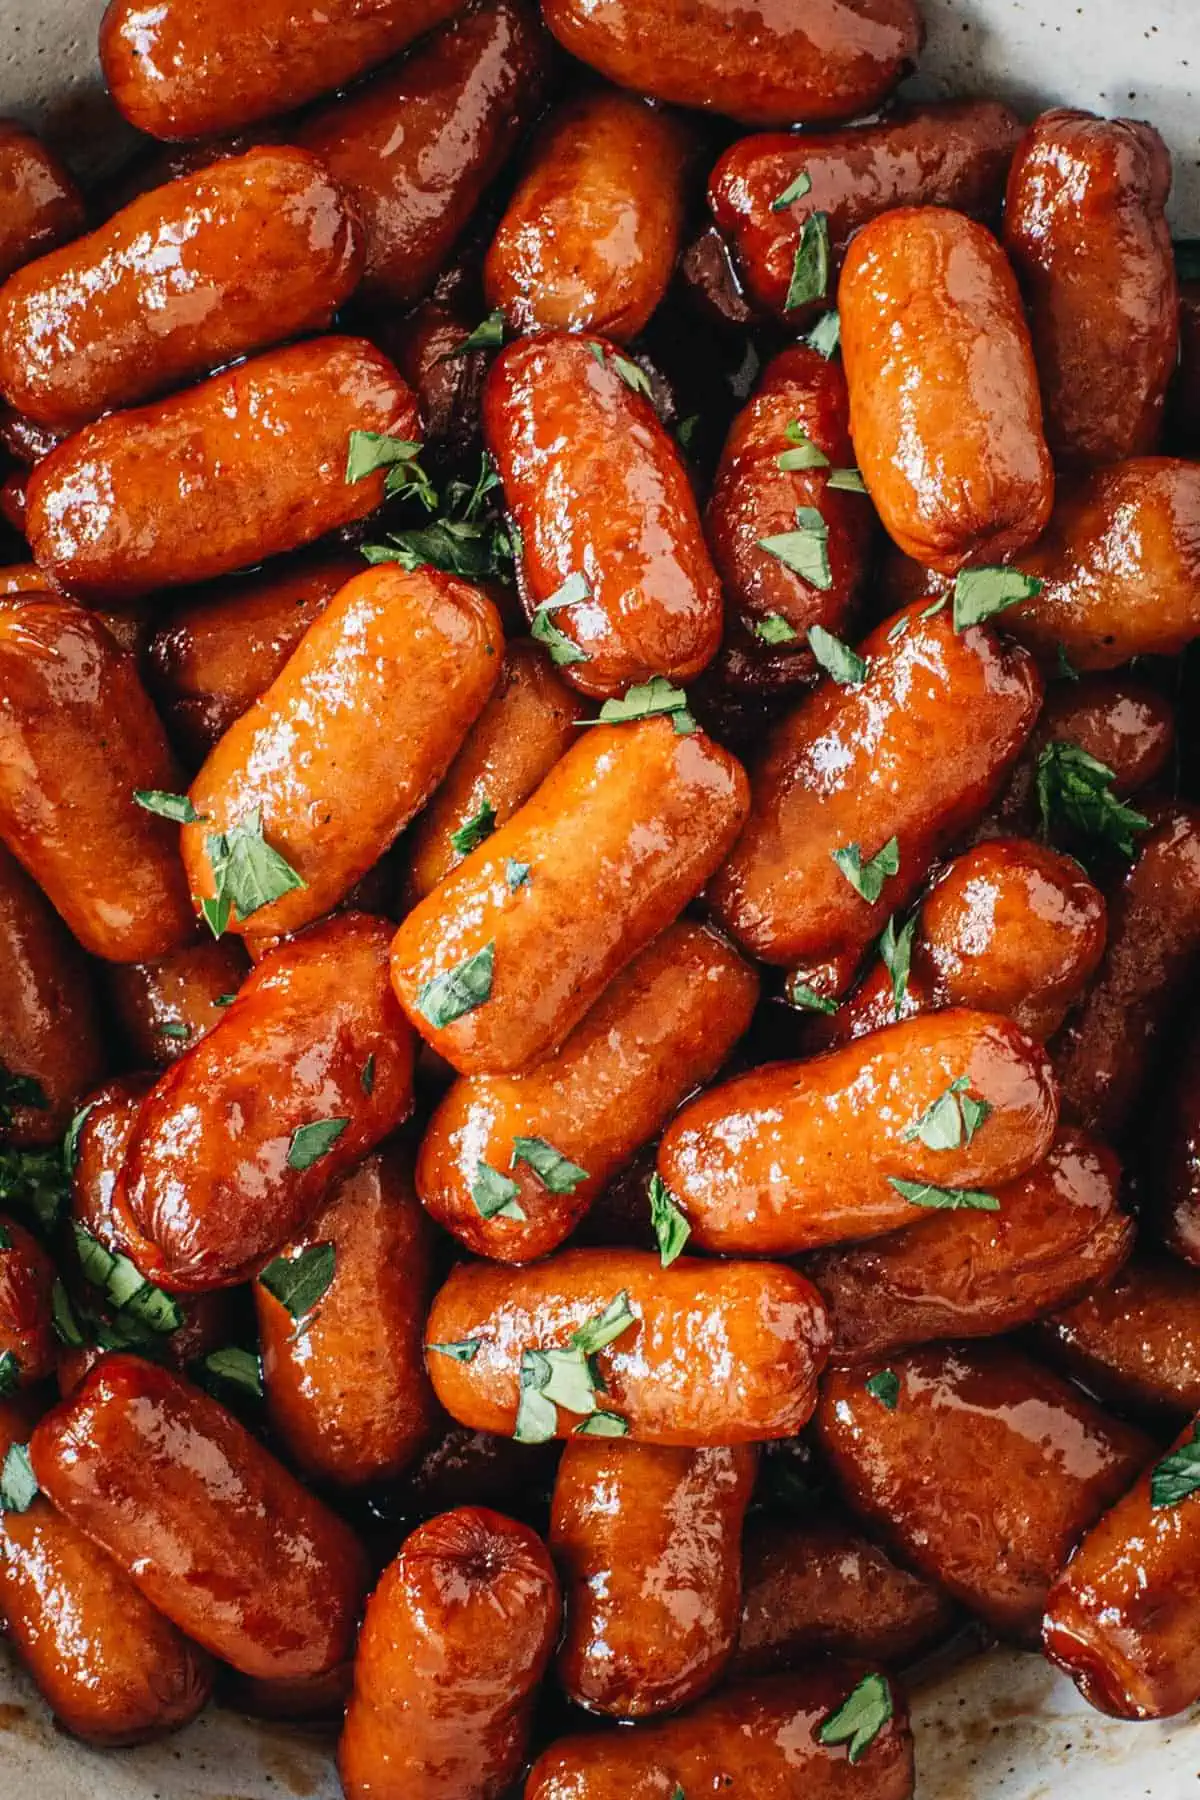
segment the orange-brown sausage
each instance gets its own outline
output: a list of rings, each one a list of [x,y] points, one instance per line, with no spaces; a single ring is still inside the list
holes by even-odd
[[[867,223],[849,248],[838,289],[842,346],[851,404],[851,429],[864,479],[891,538],[924,565],[950,574],[966,566],[1004,562],[1035,542],[1049,519],[1054,493],[1053,471],[1043,432],[1036,369],[1016,280],[1000,246],[983,226],[946,208],[899,208]]]
[[[594,1360],[604,1380],[597,1404],[626,1418],[630,1434],[640,1442],[691,1447],[722,1446],[796,1434],[812,1413],[816,1381],[828,1352],[824,1308],[809,1282],[779,1263],[704,1262],[685,1256],[663,1270],[658,1255],[639,1251],[567,1250],[521,1270],[483,1262],[460,1264],[437,1295],[426,1324],[427,1345],[478,1343],[465,1360],[431,1350],[428,1361],[437,1396],[453,1418],[476,1429],[512,1434],[517,1414],[523,1351],[567,1346],[571,1335],[624,1293],[636,1321]],[[559,1407],[557,1436],[569,1436],[581,1420]]]
[[[289,1257],[317,1245],[331,1244],[335,1258],[331,1279],[306,1330],[299,1336],[293,1314],[259,1281],[254,1285],[268,1414],[293,1464],[317,1482],[347,1489],[397,1477],[431,1433],[439,1416],[423,1362],[424,1317],[433,1284],[433,1235],[413,1189],[410,1151],[395,1143],[374,1154],[340,1179],[308,1228],[282,1253]]]
[[[1028,655],[1003,646],[985,626],[955,633],[948,611],[923,619],[918,603],[889,624],[881,624],[859,648],[868,665],[864,681],[848,687],[828,679],[778,724],[754,776],[752,816],[737,845],[709,889],[716,916],[746,948],[771,963],[838,957],[846,966],[845,981],[892,911],[902,908],[918,890],[932,862],[986,807],[1034,726],[1043,690]],[[859,894],[833,856],[856,845],[863,864],[877,856],[894,836],[900,863],[872,903]]]
[[[53,430],[5,407],[0,407],[0,442],[16,462],[26,467],[34,466],[61,443],[66,433]]]
[[[179,790],[179,776],[162,727],[142,684],[133,658],[120,650],[97,617],[67,601],[35,595],[0,615],[0,835],[50,899],[85,950],[115,962],[142,962],[163,956],[193,935],[194,919],[179,854],[177,828],[136,804],[134,790]]]
[[[0,1365],[6,1378],[0,1384],[0,1391],[11,1392],[18,1384],[33,1385],[54,1373],[57,1357],[57,1341],[51,1320],[51,1291],[55,1278],[55,1267],[47,1253],[29,1231],[5,1214],[0,1214]]]
[[[1019,145],[1008,179],[1003,241],[1025,294],[1044,407],[1047,441],[1057,463],[1087,467],[1149,452],[1158,445],[1167,388],[1178,358],[1179,304],[1170,232],[1163,213],[1171,183],[1171,157],[1166,145],[1152,126],[1126,119],[1106,119],[1063,108],[1041,114]]]
[[[484,433],[505,489],[506,502],[519,533],[527,606],[532,616],[573,578],[586,589],[573,604],[554,606],[548,620],[574,650],[561,649],[564,677],[589,696],[614,695],[657,674],[683,683],[701,671],[717,651],[721,628],[721,589],[705,545],[699,515],[684,465],[652,406],[622,375],[618,352],[597,339],[550,335],[511,344],[493,363],[484,391]]]
[[[40,259],[7,282],[0,293],[0,389],[11,406],[41,424],[68,430],[115,408],[131,406],[272,343],[327,326],[356,285],[363,261],[359,222],[324,165],[312,154],[289,146],[266,146],[208,167],[140,197],[92,234]]]
[[[91,972],[85,957],[45,897],[15,859],[0,844],[0,1094],[0,1140],[23,1147],[53,1143],[60,1139],[83,1095],[101,1080],[107,1062]]]
[[[69,439],[36,467],[30,481],[28,536],[36,561],[70,590],[85,596],[126,600],[163,586],[203,581],[301,546],[376,509],[383,497],[384,471],[353,483],[345,480],[350,434],[357,429],[412,440],[417,421],[413,397],[391,363],[363,339],[326,337],[265,353],[176,396],[97,421]]]
[[[410,305],[433,285],[480,200],[538,110],[549,73],[548,41],[534,10],[521,0],[484,0],[446,24],[401,63],[304,121],[297,139],[322,159],[356,206],[365,228],[364,295]]]
[[[561,1446],[554,1440],[540,1446],[517,1442],[513,1438],[492,1433],[473,1431],[444,1419],[442,1435],[410,1466],[401,1489],[410,1515],[428,1517],[463,1506],[478,1505],[507,1510],[526,1506],[532,1494],[551,1493]]]
[[[905,1702],[893,1683],[887,1684],[892,1709],[877,1733],[851,1763],[845,1742],[825,1745],[818,1731],[845,1703],[865,1671],[831,1664],[728,1689],[677,1719],[626,1731],[577,1734],[548,1749],[533,1767],[524,1790],[525,1800],[668,1800],[711,1792],[751,1796],[757,1800],[842,1800],[912,1800],[913,1756]]]
[[[716,1684],[733,1652],[740,1608],[742,1523],[754,1484],[756,1453],[748,1446],[696,1450],[582,1438],[565,1445],[554,1490],[549,1542],[563,1585],[565,1627],[557,1658],[558,1681],[569,1698],[588,1710],[621,1718],[647,1717],[692,1703]]]
[[[226,832],[251,815],[261,818],[263,836],[301,878],[303,884],[250,914],[254,933],[290,933],[329,911],[380,858],[439,782],[499,677],[504,639],[495,609],[481,590],[433,568],[381,564],[354,577],[311,625],[268,691],[221,737],[193,783],[189,795],[200,821],[183,826],[180,847],[194,897],[204,902],[218,893],[209,848],[213,834]],[[227,929],[244,933],[249,922],[233,911]]]
[[[0,121],[0,281],[4,281],[19,267],[82,231],[85,220],[84,206],[74,182],[60,162],[32,133],[11,119]]]
[[[161,1077],[139,1115],[122,1174],[123,1199],[140,1231],[157,1247],[170,1285],[186,1290],[233,1285],[306,1227],[332,1183],[405,1119],[412,1102],[413,1042],[387,981],[387,924],[363,914],[341,914],[281,946],[256,967],[219,1023]]]
[[[386,1570],[369,1603],[356,1658],[354,1690],[338,1752],[339,1772],[348,1800],[484,1800],[507,1791],[524,1761],[537,1689],[552,1652],[560,1618],[559,1586],[545,1546],[528,1527],[480,1507],[449,1512],[417,1528]]]
[[[724,1253],[783,1254],[888,1232],[912,1223],[923,1200],[894,1185],[988,1192],[1027,1173],[1048,1151],[1057,1121],[1057,1092],[1047,1057],[1016,1025],[995,1015],[952,1009],[901,1022],[808,1061],[766,1065],[709,1090],[685,1107],[664,1133],[658,1156],[659,1173],[688,1218],[696,1245]],[[935,1106],[956,1122],[954,1133],[919,1129]],[[977,1125],[955,1109],[982,1100],[988,1110]]]
[[[133,1061],[137,1067],[168,1066],[190,1050],[220,1019],[248,973],[249,963],[242,946],[232,937],[186,945],[157,962],[113,967],[107,974],[106,992]]]
[[[1200,1274],[1172,1259],[1141,1252],[1111,1280],[1091,1289],[1084,1297],[1044,1321],[1036,1332],[1039,1352],[1050,1356],[1089,1389],[1126,1410],[1183,1415],[1200,1410]]]
[[[598,332],[621,344],[640,334],[663,298],[679,252],[692,141],[681,121],[633,96],[606,88],[578,95],[551,116],[532,148],[525,170],[488,250],[483,272],[487,304],[503,311],[510,327],[519,333],[541,330]]]
[[[461,1074],[520,1072],[558,1046],[623,967],[682,910],[725,855],[746,813],[747,783],[740,765],[703,733],[679,734],[667,719],[649,719],[629,725],[599,727],[586,731],[521,809],[408,915],[392,942],[392,979],[398,997],[420,1032]],[[447,988],[444,980],[469,961],[477,976],[469,994]]]
[[[817,1415],[817,1434],[839,1484],[854,1507],[917,1570],[939,1584],[1003,1635],[1028,1643],[1035,1636],[1051,1583],[1079,1537],[1128,1486],[1152,1453],[1149,1441],[1133,1427],[1110,1418],[1068,1384],[1005,1346],[923,1348],[882,1364],[832,1370],[823,1384]],[[891,1405],[866,1386],[886,1370],[899,1384]]]
[[[714,560],[725,589],[727,655],[721,664],[727,680],[750,686],[783,687],[811,682],[817,672],[807,633],[814,624],[845,636],[867,575],[876,529],[875,511],[866,496],[829,486],[832,473],[854,468],[855,452],[849,436],[848,397],[840,364],[801,344],[784,351],[769,363],[749,404],[735,418],[724,446],[705,517]],[[823,566],[806,577],[763,546],[794,530],[800,507],[816,509],[826,529]],[[780,466],[780,458],[796,452],[795,433],[802,432],[825,460],[823,465],[793,470]]]
[[[1009,162],[1021,134],[1021,124],[1009,108],[993,100],[954,100],[898,109],[877,123],[827,134],[764,134],[738,140],[716,162],[708,181],[708,201],[717,224],[733,247],[740,272],[755,303],[794,324],[805,321],[825,300],[786,306],[795,259],[806,220],[821,212],[827,218],[830,243],[830,280],[834,283],[851,238],[868,220],[894,207],[940,204],[985,221],[999,214]],[[790,202],[776,205],[804,173],[812,185]]]
[[[1182,1712],[1200,1697],[1200,1499],[1189,1481],[1200,1422],[1194,1419],[1171,1447],[1171,1451],[1092,1527],[1049,1593],[1042,1630],[1042,1645],[1051,1660],[1066,1670],[1089,1703],[1105,1713],[1128,1719],[1164,1718]],[[1172,1456],[1191,1451],[1190,1462],[1185,1454],[1182,1484],[1171,1476]]]
[[[622,973],[556,1053],[522,1076],[476,1076],[452,1086],[426,1129],[417,1170],[418,1191],[433,1217],[476,1253],[507,1262],[527,1262],[559,1246],[611,1178],[657,1133],[684,1097],[713,1076],[749,1025],[758,993],[757,975],[727,943],[699,925],[682,921],[666,930]],[[478,1202],[481,1164],[512,1184],[511,1202],[499,1212]],[[527,1158],[548,1150],[567,1160],[564,1173],[553,1167],[544,1181]]]
[[[305,0],[263,0],[249,11],[236,0],[208,0],[200,11],[188,0],[164,0],[148,14],[138,0],[110,0],[100,29],[100,55],[106,83],[119,109],[139,130],[166,140],[213,137],[292,109],[347,82],[400,50],[456,10],[456,0],[356,0],[334,9]]]
[[[884,1550],[849,1526],[826,1519],[809,1523],[759,1516],[748,1523],[743,1546],[742,1607],[737,1647],[728,1671],[734,1680],[774,1673],[803,1665],[818,1655],[844,1656],[891,1664],[908,1661],[950,1632],[956,1609],[932,1584],[896,1565]]]
[[[310,1494],[218,1403],[163,1368],[134,1356],[114,1354],[101,1359],[71,1396],[46,1415],[35,1430],[29,1451],[39,1486],[59,1512],[108,1552],[150,1602],[194,1640],[247,1674],[268,1678],[317,1675],[348,1656],[367,1582],[365,1557],[346,1525]]]
[[[1023,1326],[1081,1291],[1114,1275],[1133,1246],[1134,1224],[1119,1208],[1119,1165],[1102,1143],[1068,1127],[1059,1132],[1046,1158],[1024,1176],[998,1189],[999,1211],[935,1216],[867,1244],[819,1251],[805,1259],[804,1268],[830,1308],[834,1356],[841,1360],[874,1359],[898,1348],[938,1339],[992,1336]]]
[[[478,324],[478,307],[470,308],[466,297],[456,293],[443,298],[437,291],[401,319],[388,322],[385,346],[417,396],[426,441],[463,462],[478,453],[481,442],[481,396],[489,359],[486,348],[464,350],[464,343]]]
[[[751,15],[727,0],[671,0],[651,13],[630,0],[550,0],[544,9],[548,25],[568,51],[619,85],[676,104],[710,109],[752,125],[787,125],[849,118],[871,111],[908,70],[922,44],[923,30],[915,0],[833,0],[817,9],[772,4]]]

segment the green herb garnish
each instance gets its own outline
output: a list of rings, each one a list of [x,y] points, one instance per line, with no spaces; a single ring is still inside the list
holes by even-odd
[[[871,905],[879,899],[886,879],[899,873],[900,861],[898,840],[894,835],[875,856],[863,862],[860,844],[855,842],[834,850],[831,854],[835,863],[857,893]]]
[[[416,1001],[417,1008],[435,1028],[443,1028],[486,1002],[490,996],[494,972],[495,944],[493,940],[454,968],[422,984],[418,990]]]

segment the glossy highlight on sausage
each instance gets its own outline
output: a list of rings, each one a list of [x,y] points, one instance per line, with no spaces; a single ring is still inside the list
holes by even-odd
[[[0,121],[0,281],[4,281],[19,267],[79,233],[84,223],[84,205],[73,180],[59,161],[27,128],[10,119]]]
[[[1200,1273],[1173,1259],[1141,1249],[1114,1277],[1091,1288],[1082,1298],[1044,1320],[1035,1335],[1039,1353],[1050,1357],[1089,1390],[1129,1412],[1180,1416],[1200,1411]]]
[[[156,962],[115,966],[109,969],[104,987],[128,1049],[138,1067],[169,1066],[194,1046],[220,1019],[249,971],[249,959],[235,938],[184,945]]]

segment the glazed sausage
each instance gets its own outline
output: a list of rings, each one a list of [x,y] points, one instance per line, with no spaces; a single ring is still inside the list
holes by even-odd
[[[1094,1286],[1079,1300],[1042,1322],[1036,1335],[1039,1352],[1051,1356],[1086,1387],[1112,1403],[1128,1410],[1184,1415],[1200,1410],[1200,1275],[1172,1259],[1141,1252],[1110,1281]]]
[[[363,262],[359,223],[327,169],[315,156],[291,146],[263,146],[142,195],[92,234],[44,257],[9,280],[0,292],[0,390],[10,405],[42,425],[69,430],[115,408],[131,406],[256,350],[304,332],[325,328],[356,286]]]
[[[881,1365],[831,1370],[823,1385],[815,1422],[820,1442],[847,1500],[918,1572],[935,1581],[1003,1636],[1030,1643],[1036,1634],[1050,1585],[1077,1540],[1129,1485],[1151,1454],[1150,1442],[1133,1427],[1108,1417],[1070,1385],[1005,1346],[923,1348]],[[881,1400],[865,1385],[887,1370],[900,1384],[893,1404]]]
[[[558,1680],[569,1699],[590,1711],[620,1718],[642,1718],[690,1704],[717,1684],[736,1642],[740,1604],[742,1523],[754,1484],[756,1453],[750,1446],[695,1450],[585,1438],[565,1445],[554,1491],[549,1544],[564,1585],[565,1628],[557,1659]]]
[[[318,1676],[298,1678],[290,1681],[265,1681],[223,1669],[221,1700],[224,1705],[251,1718],[275,1721],[292,1721],[308,1726],[318,1722],[328,1724],[342,1721],[352,1688],[353,1663],[349,1660]]]
[[[555,1442],[535,1446],[493,1433],[472,1431],[445,1419],[443,1432],[409,1468],[402,1487],[408,1513],[426,1517],[472,1504],[511,1511],[527,1506],[532,1496],[549,1498],[561,1447]]]
[[[1051,666],[1063,652],[1077,671],[1112,669],[1138,655],[1175,655],[1200,633],[1200,465],[1163,457],[1146,456],[1060,481],[1054,512],[1039,544],[1019,557],[1018,569],[1044,583],[1040,593],[1005,612],[1004,626]]]
[[[1172,1074],[1162,1121],[1162,1138],[1156,1195],[1156,1221],[1166,1246],[1179,1257],[1200,1268],[1200,1032],[1191,1027],[1178,1066]]]
[[[1170,1470],[1172,1454],[1196,1444],[1197,1422],[1193,1421],[1171,1447],[1171,1451],[1092,1527],[1053,1586],[1047,1600],[1041,1640],[1047,1656],[1069,1674],[1090,1705],[1110,1715],[1130,1719],[1164,1718],[1182,1712],[1200,1697],[1200,1581],[1200,1503],[1185,1479],[1182,1499],[1162,1472]]]
[[[312,624],[267,692],[227,731],[204,763],[189,792],[198,821],[184,825],[180,844],[193,895],[202,902],[218,893],[209,847],[214,833],[226,832],[250,815],[260,816],[264,836],[301,878],[302,884],[250,914],[254,934],[290,933],[329,911],[378,860],[437,785],[491,692],[500,672],[504,638],[495,610],[481,590],[426,565],[411,572],[383,563],[354,577]],[[233,912],[227,929],[244,933],[248,921]]]
[[[31,1439],[30,1456],[39,1486],[59,1513],[110,1554],[148,1601],[196,1642],[247,1674],[270,1679],[317,1675],[349,1654],[367,1582],[366,1558],[346,1525],[310,1494],[218,1403],[161,1367],[132,1355],[104,1356],[71,1396],[43,1418]]]
[[[337,1182],[324,1206],[304,1233],[287,1246],[286,1257],[321,1244],[332,1244],[335,1255],[332,1277],[303,1336],[297,1336],[294,1316],[259,1280],[254,1287],[269,1417],[294,1466],[319,1482],[346,1489],[397,1477],[431,1433],[439,1417],[422,1358],[424,1315],[433,1286],[433,1236],[413,1189],[410,1153],[395,1144],[369,1157]]]
[[[851,431],[864,479],[887,530],[900,547],[926,566],[951,574],[966,566],[1006,562],[1037,540],[1050,517],[1054,494],[1053,471],[1043,432],[1035,364],[1016,280],[999,245],[984,227],[949,209],[908,207],[886,213],[865,225],[848,250],[838,290],[843,356],[850,393]]]
[[[353,201],[365,226],[366,258],[362,293],[391,303],[412,304],[432,286],[482,197],[539,109],[549,72],[548,42],[535,12],[520,0],[484,0],[444,25],[401,63],[309,118],[299,130],[298,140],[320,157]]]
[[[952,1009],[901,1022],[808,1061],[766,1065],[709,1090],[686,1106],[663,1134],[658,1171],[688,1219],[696,1246],[723,1253],[788,1255],[817,1246],[878,1235],[913,1223],[915,1206],[932,1203],[904,1189],[987,1191],[1025,1174],[1048,1153],[1057,1118],[1057,1094],[1048,1059],[1014,1024],[995,1015]],[[967,1105],[982,1100],[988,1109],[978,1126],[958,1111],[960,1091]],[[944,1134],[921,1125],[935,1108],[953,1123]]]
[[[721,627],[721,589],[705,545],[697,507],[682,462],[649,401],[631,388],[614,359],[618,352],[598,341],[551,335],[510,344],[493,363],[484,391],[484,431],[519,535],[528,610],[534,617],[573,577],[587,589],[574,604],[554,607],[551,624],[574,646],[577,660],[562,663],[564,677],[586,694],[612,696],[657,674],[681,683],[700,673],[718,649]]]
[[[0,1385],[8,1392],[17,1383],[33,1385],[52,1374],[56,1365],[57,1341],[51,1320],[51,1291],[55,1278],[55,1267],[49,1256],[29,1231],[5,1214],[0,1214],[0,1364],[8,1380]]]
[[[1200,810],[1178,802],[1159,811],[1153,828],[1141,838],[1139,854],[1110,901],[1108,946],[1092,986],[1050,1046],[1067,1116],[1114,1139],[1122,1135],[1146,1086],[1162,1036],[1186,995],[1188,979],[1200,956]]]
[[[677,1719],[629,1731],[578,1734],[550,1747],[535,1764],[524,1789],[525,1800],[631,1800],[672,1800],[675,1794],[701,1795],[706,1791],[753,1795],[755,1800],[790,1800],[802,1792],[805,1800],[910,1800],[913,1792],[912,1745],[904,1699],[890,1682],[891,1713],[871,1742],[850,1762],[845,1743],[825,1746],[817,1733],[844,1703],[862,1676],[861,1668],[831,1664],[728,1689]]]
[[[162,727],[140,680],[133,658],[119,650],[104,626],[86,610],[60,599],[35,595],[0,616],[0,834],[89,953],[114,962],[141,962],[162,957],[193,935],[194,922],[173,824],[136,804],[134,790],[178,790],[179,776]]]
[[[810,683],[818,671],[808,640],[808,629],[815,624],[842,635],[852,622],[869,566],[876,529],[874,509],[864,495],[830,486],[831,474],[854,467],[855,456],[849,433],[847,388],[840,364],[801,344],[784,351],[769,363],[749,404],[736,416],[724,446],[706,516],[710,545],[726,596],[726,652],[721,665],[726,679],[750,686],[785,687]],[[793,531],[800,507],[815,509],[824,521],[824,566],[803,575],[763,545]],[[792,470],[780,466],[801,431],[825,464]]]
[[[0,1086],[7,1095],[0,1104],[0,1141],[24,1147],[58,1142],[83,1095],[101,1080],[107,1060],[90,969],[85,957],[37,885],[0,844]],[[11,1092],[15,1076],[18,1092]]]
[[[412,1104],[413,1041],[387,984],[387,924],[363,914],[341,914],[280,947],[255,968],[217,1025],[162,1076],[144,1105],[127,1152],[122,1178],[123,1199],[140,1231],[157,1247],[170,1286],[186,1290],[228,1286],[247,1276],[307,1226],[333,1182],[403,1121]]]
[[[67,588],[86,597],[127,600],[157,588],[206,580],[300,546],[372,512],[383,498],[384,470],[352,484],[345,479],[350,433],[357,429],[412,440],[417,422],[414,398],[391,364],[362,338],[326,337],[268,352],[180,394],[88,425],[40,463],[31,476],[27,533],[36,561]]]
[[[812,1413],[816,1380],[828,1353],[824,1308],[809,1283],[788,1267],[769,1263],[709,1263],[684,1257],[662,1270],[658,1255],[640,1251],[568,1250],[519,1271],[488,1263],[464,1263],[455,1269],[433,1303],[426,1328],[427,1344],[479,1343],[466,1361],[434,1351],[428,1361],[437,1396],[454,1419],[475,1429],[513,1434],[523,1351],[565,1345],[572,1334],[624,1294],[637,1323],[594,1359],[603,1376],[602,1408],[621,1413],[638,1442],[701,1448],[743,1443],[797,1433]],[[557,1435],[568,1436],[579,1421],[559,1408]]]
[[[826,216],[830,241],[830,280],[835,281],[851,238],[868,220],[894,207],[941,205],[985,221],[999,214],[1009,162],[1021,135],[1021,125],[1009,108],[993,100],[954,100],[898,109],[877,123],[826,134],[764,134],[738,140],[718,159],[708,180],[708,200],[714,219],[734,250],[739,271],[755,304],[796,325],[808,319],[826,300],[787,306],[795,258],[806,221],[819,212]],[[812,186],[787,204],[777,204],[803,172]]]
[[[952,1006],[1004,1014],[1039,1042],[1051,1037],[1085,989],[1103,955],[1106,933],[1105,900],[1074,859],[1028,839],[992,838],[950,861],[922,904],[918,926],[912,941],[908,978],[897,1004],[892,976],[882,962],[873,965],[866,978],[830,1019],[819,1041],[837,1043],[863,1036],[897,1019]]]
[[[871,111],[909,69],[924,39],[915,0],[833,0],[818,11],[773,5],[752,15],[723,0],[693,4],[672,0],[650,12],[626,0],[550,0],[544,9],[548,25],[567,50],[618,85],[679,105],[709,109],[751,125],[782,126],[849,118]]]
[[[750,1023],[758,993],[757,975],[729,945],[701,926],[682,921],[667,929],[622,973],[556,1053],[522,1076],[476,1076],[452,1086],[426,1129],[417,1170],[418,1191],[433,1217],[475,1253],[507,1262],[527,1262],[559,1246],[608,1182],[659,1129],[684,1097],[713,1076]],[[513,1184],[511,1201],[521,1213],[481,1207],[476,1197],[481,1163]],[[567,1174],[556,1163],[544,1180],[527,1156],[547,1152],[567,1160]]]
[[[24,264],[78,234],[85,224],[84,206],[74,182],[63,166],[32,133],[11,119],[0,121],[0,282]]]
[[[552,1652],[561,1615],[558,1585],[545,1547],[529,1528],[484,1508],[472,1507],[450,1512],[417,1528],[385,1572],[368,1605],[356,1659],[354,1690],[338,1752],[339,1772],[348,1800],[489,1800],[505,1791],[523,1764],[537,1689]]]
[[[1063,108],[1043,113],[1021,140],[1008,179],[1003,239],[1026,298],[1045,414],[1046,436],[1056,463],[1088,467],[1153,451],[1161,433],[1167,387],[1177,362],[1179,304],[1170,232],[1163,213],[1171,183],[1171,153],[1151,126],[1128,119],[1107,119]]]
[[[455,0],[354,0],[336,10],[295,0],[264,0],[250,11],[233,0],[211,0],[199,11],[187,0],[163,0],[148,16],[138,0],[110,0],[100,28],[100,56],[106,84],[121,113],[143,133],[169,140],[216,136],[290,110],[323,93],[341,87],[363,71],[393,55],[456,10]]]
[[[147,1741],[183,1726],[203,1708],[212,1688],[212,1668],[207,1656],[152,1607],[108,1553],[38,1496],[24,1512],[0,1511],[0,1616],[6,1621],[9,1640],[63,1729],[88,1743],[107,1749]],[[28,1424],[13,1405],[0,1402],[0,1457],[28,1438]]]
[[[829,1520],[804,1523],[756,1515],[747,1526],[743,1547],[742,1608],[737,1647],[728,1671],[733,1680],[785,1671],[821,1655],[844,1656],[895,1665],[911,1659],[950,1633],[956,1608],[931,1584],[896,1565],[884,1551],[851,1527]]]
[[[33,467],[61,443],[67,434],[50,428],[0,405],[0,442],[14,460],[26,467]]]
[[[343,586],[363,570],[359,557],[346,553],[292,559],[252,575],[181,595],[161,616],[147,649],[147,678],[173,740],[193,765],[198,765],[227,730],[242,716],[275,680],[307,630]]]
[[[597,727],[584,733],[520,810],[410,913],[392,941],[392,981],[401,1003],[426,1040],[462,1074],[521,1072],[558,1046],[623,967],[681,911],[726,854],[746,813],[747,783],[740,765],[704,734],[678,734],[667,719],[648,719],[630,725]],[[468,1011],[440,979],[461,968],[465,960],[486,976],[486,996],[477,982]]]
[[[598,332],[621,344],[640,334],[664,297],[679,252],[693,140],[681,122],[632,95],[604,88],[577,96],[552,115],[533,146],[523,174],[488,250],[482,273],[488,306],[502,310],[515,332],[556,331]]]
[[[936,1216],[863,1245],[819,1251],[805,1259],[804,1268],[830,1308],[834,1356],[843,1361],[876,1358],[892,1350],[937,1339],[993,1336],[1022,1326],[1116,1272],[1133,1246],[1134,1224],[1119,1208],[1119,1165],[1102,1143],[1065,1127],[1040,1165],[998,1191],[999,1211]]]
[[[240,944],[228,936],[222,940],[185,945],[158,962],[112,967],[106,981],[107,995],[133,1061],[138,1067],[169,1066],[194,1046],[217,1023],[248,973],[249,962]]]
[[[827,680],[777,725],[755,774],[750,822],[708,891],[716,916],[744,947],[773,964],[820,958],[838,959],[845,967],[845,983],[892,911],[902,908],[918,890],[932,861],[985,809],[1034,726],[1043,690],[1028,655],[1003,646],[985,626],[956,633],[947,612],[923,619],[916,604],[892,622],[878,627],[858,649],[867,662],[866,678],[854,686]],[[900,861],[873,903],[862,897],[833,856],[856,845],[863,863],[875,858],[894,836]]]
[[[481,406],[482,390],[489,360],[486,349],[464,349],[466,341],[478,323],[477,312],[469,313],[464,296],[440,297],[436,292],[402,319],[391,323],[386,340],[389,353],[417,395],[426,441],[449,456],[465,462],[468,457],[477,455],[482,441]]]

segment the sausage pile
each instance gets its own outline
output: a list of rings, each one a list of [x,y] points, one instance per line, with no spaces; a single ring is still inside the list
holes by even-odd
[[[1167,233],[1170,158],[1152,125],[1056,109],[1027,124],[995,101],[895,102],[923,37],[915,0],[642,0],[331,0],[110,0],[100,38],[108,86],[142,146],[117,185],[87,197],[27,131],[0,130],[0,429],[7,564],[0,572],[0,1619],[63,1727],[96,1746],[136,1743],[184,1725],[216,1692],[251,1714],[335,1723],[349,1800],[908,1800],[915,1776],[902,1673],[960,1632],[1044,1649],[1096,1707],[1131,1720],[1173,1716],[1200,1698],[1200,780],[1193,642],[1199,634],[1200,267]]]

